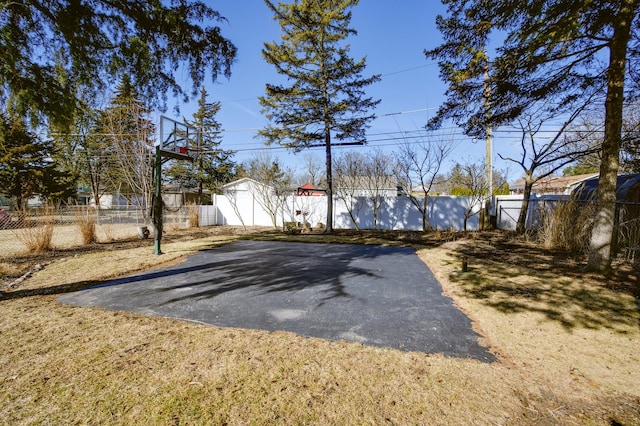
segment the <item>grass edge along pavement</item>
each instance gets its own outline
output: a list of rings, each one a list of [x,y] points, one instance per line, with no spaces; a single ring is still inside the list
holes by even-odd
[[[169,319],[61,305],[48,295],[1,300],[0,334],[5,344],[0,351],[0,424],[53,423],[90,423],[121,424],[144,420],[148,423],[251,424],[356,424],[385,422],[399,424],[612,424],[637,424],[640,420],[637,362],[632,353],[638,341],[637,325],[587,327],[587,320],[577,321],[572,329],[540,309],[511,312],[501,310],[499,289],[484,289],[481,294],[470,291],[486,277],[470,275],[471,282],[458,275],[459,261],[455,246],[417,250],[461,308],[468,312],[503,362],[485,365],[475,361],[367,347],[357,344],[299,337],[289,333],[216,328]],[[86,278],[96,278],[108,263],[139,258],[141,269],[147,268],[148,252],[133,250],[112,258],[92,258],[82,268],[83,255],[50,264],[15,291],[49,287],[54,276],[62,285],[78,281],[73,268]],[[176,258],[189,252],[189,242],[175,249]],[[535,286],[525,280],[533,271],[515,269],[526,285]],[[470,259],[471,273],[478,274],[479,259]],[[512,294],[526,299],[528,292],[512,290]],[[545,285],[554,286],[551,274],[544,276]],[[620,314],[637,320],[637,310]],[[495,268],[498,275],[508,273],[507,267]],[[519,278],[505,277],[516,287]],[[206,239],[193,242],[207,248]],[[577,305],[574,313],[587,306]],[[150,257],[161,263],[165,258]]]

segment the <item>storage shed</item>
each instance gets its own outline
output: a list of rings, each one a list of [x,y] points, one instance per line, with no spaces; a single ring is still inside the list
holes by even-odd
[[[619,175],[617,179],[617,188],[616,190],[618,203],[640,203],[640,174],[628,174],[624,175]],[[578,201],[584,202],[597,200],[597,189],[599,178],[595,177],[584,181],[573,191],[572,196]]]

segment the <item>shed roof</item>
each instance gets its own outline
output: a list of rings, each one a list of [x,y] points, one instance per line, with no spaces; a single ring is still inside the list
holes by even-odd
[[[617,202],[630,201],[632,194],[632,189],[636,187],[636,185],[640,184],[640,174],[627,174],[617,176],[616,196]],[[589,201],[597,199],[597,189],[599,178],[595,177],[584,181],[573,191],[572,195],[579,201]]]

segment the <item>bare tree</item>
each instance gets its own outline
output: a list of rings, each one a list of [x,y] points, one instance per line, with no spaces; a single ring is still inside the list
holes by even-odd
[[[584,133],[567,133],[571,126],[579,116],[583,109],[573,112],[551,137],[544,137],[540,135],[549,121],[557,118],[553,113],[549,113],[547,107],[543,106],[538,110],[531,113],[523,113],[516,126],[521,134],[520,142],[521,154],[519,158],[509,157],[498,154],[503,160],[512,162],[521,167],[524,174],[523,178],[525,183],[522,204],[516,227],[516,233],[523,233],[525,229],[530,198],[533,185],[539,180],[551,175],[563,167],[597,151],[591,142],[591,138]]]
[[[431,228],[428,218],[428,196],[445,161],[453,147],[453,138],[442,138],[424,139],[417,143],[406,141],[400,145],[394,172],[398,180],[398,183],[422,216],[422,224],[423,232],[427,232]]]
[[[305,168],[303,177],[304,183],[309,183],[315,187],[326,183],[326,176],[324,166],[319,158],[311,154],[306,154],[304,157],[304,164]]]
[[[238,205],[238,190],[234,188],[223,188],[223,192],[225,196],[229,202],[233,210],[239,219],[244,230],[246,230],[246,226]]]
[[[335,189],[334,193],[337,198],[342,200],[353,224],[356,230],[361,230],[358,223],[359,213],[363,205],[362,198],[362,177],[365,172],[363,165],[365,161],[364,155],[358,152],[344,152],[335,159],[333,165],[334,169]]]
[[[635,106],[628,109],[623,120],[623,136],[621,150],[621,171],[628,173],[640,173],[640,108]]]
[[[258,203],[268,213],[271,218],[274,228],[277,228],[277,220],[278,214],[282,214],[287,195],[291,193],[292,172],[288,169],[283,169],[280,165],[277,159],[273,158],[269,153],[265,151],[251,159],[247,168],[247,175],[253,180],[250,184],[251,189],[255,196]]]
[[[489,186],[487,182],[486,169],[485,164],[472,163],[468,162],[463,164],[456,164],[453,169],[450,175],[451,195],[463,196],[466,197],[463,226],[464,231],[466,231],[468,219],[479,213],[481,209],[480,207],[482,202],[489,190]]]
[[[385,203],[389,195],[389,190],[397,191],[397,185],[393,175],[393,157],[379,149],[374,149],[364,156],[364,162],[362,163],[363,173],[361,177],[363,185],[364,194],[371,204],[373,217],[373,225],[374,229],[378,229],[379,212],[381,208]]]
[[[148,207],[152,205],[151,199],[154,192],[153,171],[154,160],[153,141],[154,126],[147,117],[148,111],[139,103],[134,100],[125,105],[121,105],[116,109],[108,109],[103,113],[104,127],[109,136],[109,156],[111,163],[109,176],[111,187],[123,192],[128,201],[139,208],[147,222],[148,218]]]

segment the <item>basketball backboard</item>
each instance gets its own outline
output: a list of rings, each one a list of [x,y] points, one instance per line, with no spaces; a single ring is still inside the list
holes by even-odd
[[[183,122],[177,121],[165,116],[160,116],[160,152],[162,157],[166,157],[181,160],[194,161],[200,152],[200,144],[201,136],[198,129]]]

